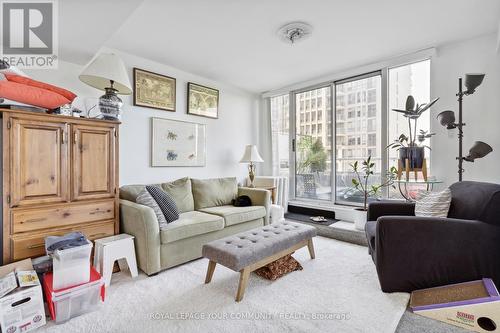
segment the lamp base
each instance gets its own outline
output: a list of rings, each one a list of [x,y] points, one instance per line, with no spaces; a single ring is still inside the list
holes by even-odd
[[[105,88],[106,93],[99,98],[99,108],[103,119],[108,120],[119,120],[120,118],[121,108],[123,104],[122,100],[116,94],[117,90],[113,88]]]

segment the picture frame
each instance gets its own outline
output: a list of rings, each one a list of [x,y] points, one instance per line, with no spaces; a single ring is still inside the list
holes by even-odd
[[[201,116],[214,119],[218,119],[219,95],[219,90],[209,87],[197,84],[192,82],[188,82],[187,87],[187,113],[191,115]]]
[[[151,167],[184,167],[189,166],[198,167],[202,167],[206,165],[206,125],[198,123],[161,118],[151,117]]]
[[[176,78],[133,67],[133,102],[134,106],[138,106],[175,112],[176,110]]]

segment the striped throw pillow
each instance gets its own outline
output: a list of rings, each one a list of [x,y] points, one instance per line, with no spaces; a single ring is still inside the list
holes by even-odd
[[[147,206],[153,209],[154,212],[157,218],[157,220],[160,226],[160,228],[165,225],[167,224],[167,222],[164,215],[156,201],[146,189],[143,189],[138,195],[136,199],[136,203],[139,204]]]
[[[451,202],[451,192],[449,188],[445,190],[440,192],[424,192],[419,195],[416,202],[415,207],[415,216],[428,217],[440,217],[445,218],[447,217]]]
[[[147,185],[146,189],[151,195],[154,198],[162,212],[165,217],[167,223],[169,223],[179,219],[179,211],[175,202],[167,193],[157,186],[151,186]]]

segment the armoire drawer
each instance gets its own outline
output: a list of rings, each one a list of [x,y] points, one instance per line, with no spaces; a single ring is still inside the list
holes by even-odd
[[[60,236],[73,231],[81,231],[88,239],[93,240],[114,235],[114,221],[112,220],[92,225],[78,226],[62,229],[56,229],[43,233],[35,233],[31,235],[13,236],[11,240],[12,248],[12,260],[15,261],[30,257],[34,258],[40,256],[45,255],[45,244],[44,239],[48,236]]]
[[[82,203],[72,204],[57,205],[49,207],[43,207],[27,209],[12,210],[12,233],[28,232],[38,230],[56,227],[60,228],[63,227],[81,223],[112,219],[115,217],[114,200],[107,201],[95,201],[90,203],[80,204]]]

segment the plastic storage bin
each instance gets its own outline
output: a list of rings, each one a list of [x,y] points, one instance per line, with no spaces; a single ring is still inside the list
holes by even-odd
[[[53,290],[53,274],[49,273],[45,274],[43,285],[48,307],[51,317],[58,324],[85,313],[91,312],[97,309],[100,304],[104,301],[105,295],[105,290],[104,281],[95,269],[89,265],[90,271],[90,282],[73,287],[57,290]]]
[[[57,290],[89,282],[90,278],[90,257],[93,244],[87,240],[87,245],[80,246],[63,250],[57,250],[52,253],[53,261],[53,267],[54,279],[53,284],[54,290]]]

